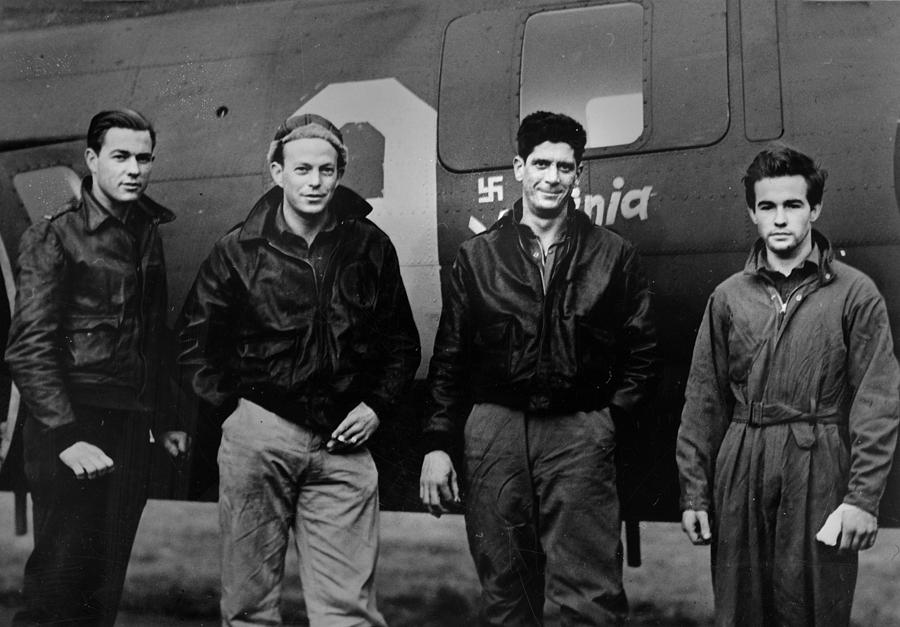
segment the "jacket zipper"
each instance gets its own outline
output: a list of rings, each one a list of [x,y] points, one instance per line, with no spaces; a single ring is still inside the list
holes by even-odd
[[[314,265],[309,259],[299,258],[312,272],[316,294],[316,306],[317,310],[316,321],[316,334],[318,338],[318,366],[329,368],[333,373],[334,367],[328,339],[327,326],[325,319],[325,312],[327,308],[325,300],[326,294],[325,286],[340,244],[344,240],[341,233],[334,243],[324,266],[321,279],[317,273]],[[299,356],[299,347],[293,362],[291,380],[295,381],[297,362]],[[335,228],[340,228],[340,222]]]
[[[541,314],[538,337],[538,348],[537,361],[535,369],[535,375],[542,375],[542,369],[544,346],[544,339],[546,335],[546,329],[549,316],[547,311],[550,300],[547,296],[551,293],[551,288],[558,273],[560,259],[557,252],[557,256],[554,256],[554,264],[546,284],[546,291],[544,287],[543,274],[543,268],[536,268],[536,264],[531,260],[531,256],[522,243],[520,234],[514,229],[514,233],[518,245],[523,254],[528,258],[532,268],[537,270],[538,274],[538,282],[540,286],[541,302]],[[563,255],[568,255],[571,242],[566,247]],[[541,252],[543,255],[543,247],[541,247]]]

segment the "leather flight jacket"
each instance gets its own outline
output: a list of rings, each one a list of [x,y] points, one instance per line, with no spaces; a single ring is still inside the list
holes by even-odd
[[[79,439],[73,404],[148,412],[166,402],[169,389],[162,364],[166,347],[167,282],[159,225],[174,220],[174,214],[145,195],[131,206],[127,225],[110,213],[91,195],[91,176],[82,182],[81,198],[71,201],[66,207],[31,226],[22,236],[19,255],[16,307],[11,326],[6,358],[15,382],[32,417],[57,432],[58,445],[64,448]]]
[[[219,240],[202,266],[186,302],[179,323],[180,360],[184,387],[191,390],[207,404],[200,412],[213,422],[222,422],[242,397],[284,418],[323,433],[332,431],[356,405],[364,401],[382,420],[412,381],[420,359],[419,338],[399,269],[399,260],[388,236],[365,217],[373,208],[353,191],[339,186],[328,206],[338,221],[333,230],[319,234],[311,247],[323,236],[333,239],[320,273],[289,235],[278,230],[275,213],[281,210],[282,188],[274,187],[259,199],[245,221]]]
[[[657,342],[651,313],[650,288],[642,273],[635,247],[605,228],[597,227],[570,203],[566,239],[561,246],[544,291],[541,265],[523,245],[520,222],[521,200],[488,230],[463,243],[446,283],[444,305],[429,374],[433,411],[426,425],[426,448],[450,451],[458,447],[463,424],[472,403],[494,403],[528,412],[550,414],[612,407],[617,417],[634,412],[647,399],[658,377]]]

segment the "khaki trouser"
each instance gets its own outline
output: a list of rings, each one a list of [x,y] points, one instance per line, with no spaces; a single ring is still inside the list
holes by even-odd
[[[237,409],[225,422],[218,457],[220,476],[219,510],[222,535],[222,590],[221,609],[223,625],[281,625],[280,603],[285,554],[291,527],[295,531],[304,597],[311,626],[345,627],[367,625],[386,626],[377,608],[373,586],[378,549],[378,526],[379,514],[376,466],[365,448],[342,454],[330,454],[324,449],[325,439],[309,430],[288,421],[242,398]]]

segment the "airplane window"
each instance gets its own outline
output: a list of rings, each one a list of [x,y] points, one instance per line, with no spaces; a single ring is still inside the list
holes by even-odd
[[[32,222],[36,222],[44,216],[55,212],[71,199],[80,195],[80,177],[71,168],[64,166],[55,166],[48,168],[23,172],[14,176],[13,181],[14,186]]]
[[[526,23],[522,61],[520,111],[521,117],[540,109],[565,113],[584,124],[588,137],[588,149],[630,144],[642,136],[644,128],[643,24],[644,10],[640,4],[624,3],[540,13],[530,17]]]

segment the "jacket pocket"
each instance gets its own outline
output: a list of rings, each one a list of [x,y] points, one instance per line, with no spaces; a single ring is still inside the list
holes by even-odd
[[[70,363],[73,367],[87,370],[105,372],[115,372],[117,345],[119,340],[121,319],[117,316],[113,315],[102,316],[92,315],[90,316],[70,316],[66,322],[65,339]]]
[[[270,381],[278,385],[290,386],[294,360],[296,356],[296,346],[297,342],[295,338],[283,338],[279,339],[265,338],[249,338],[239,341],[237,348],[237,362],[236,366],[242,373],[244,378],[254,381]]]
[[[475,363],[481,364],[481,369],[495,378],[499,375],[505,379],[509,375],[511,363],[511,320],[507,318],[496,322],[482,326],[477,329],[473,339],[473,345],[476,356]]]
[[[576,324],[576,349],[578,368],[577,378],[592,387],[601,388],[609,385],[613,377],[613,367],[615,344],[612,334],[603,329],[579,320]]]

